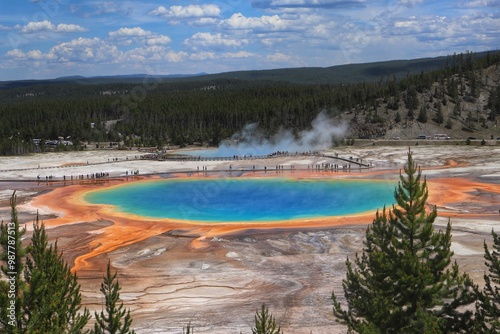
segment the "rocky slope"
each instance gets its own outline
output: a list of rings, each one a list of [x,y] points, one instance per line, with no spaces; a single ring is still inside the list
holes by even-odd
[[[490,104],[492,99],[498,99],[500,76],[500,64],[497,63],[485,69],[475,71],[475,83],[466,75],[455,75],[441,82],[434,82],[429,89],[415,92],[418,102],[413,113],[413,118],[408,117],[409,110],[405,102],[409,90],[394,98],[379,98],[374,106],[361,111],[350,110],[342,115],[342,121],[349,122],[352,139],[387,139],[402,140],[415,139],[420,135],[432,136],[437,133],[447,134],[451,139],[464,139],[471,138],[490,140],[500,137],[500,131],[497,125],[500,111]],[[424,107],[427,118],[427,122],[419,121],[419,114]],[[441,109],[443,122],[439,124],[436,120],[439,107]],[[452,91],[451,81],[455,82],[456,92]],[[492,117],[492,106],[493,112],[498,116]],[[394,101],[398,100],[396,109]]]

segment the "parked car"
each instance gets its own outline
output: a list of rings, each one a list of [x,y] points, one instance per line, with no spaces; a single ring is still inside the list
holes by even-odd
[[[434,140],[447,140],[451,138],[446,134],[434,134]]]
[[[429,136],[423,135],[418,135],[416,139],[427,139],[428,137]]]

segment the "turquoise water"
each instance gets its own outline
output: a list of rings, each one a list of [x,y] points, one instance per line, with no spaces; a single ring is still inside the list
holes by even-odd
[[[260,179],[246,178],[215,178],[213,179],[169,179],[127,184],[113,188],[90,192],[85,197],[86,201],[95,204],[107,204],[115,206],[116,211],[153,218],[169,218],[203,222],[251,222],[285,220],[303,218],[313,218],[354,214],[372,210],[394,203],[394,183],[379,181],[351,180],[300,180],[281,178],[264,178]]]

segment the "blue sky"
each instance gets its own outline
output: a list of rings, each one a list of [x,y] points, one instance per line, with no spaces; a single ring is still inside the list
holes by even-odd
[[[318,66],[323,67],[344,64],[438,56],[469,51],[476,52],[500,48],[500,0],[445,1],[417,0],[264,0],[192,1],[187,3],[180,1],[154,1],[28,0],[22,1],[0,0],[0,80],[39,79],[75,75],[87,76],[144,73],[155,75],[173,74],[212,73],[241,70]]]

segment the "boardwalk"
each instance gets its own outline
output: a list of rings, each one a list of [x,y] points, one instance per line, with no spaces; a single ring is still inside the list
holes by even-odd
[[[207,157],[201,156],[179,155],[173,156],[166,154],[153,154],[142,156],[141,159],[151,159],[161,161],[197,161],[201,162],[206,161],[238,161],[253,160],[272,159],[286,157],[315,157],[335,159],[341,162],[366,168],[371,167],[370,164],[362,162],[358,159],[341,157],[337,155],[329,155],[316,152],[312,152],[292,153],[284,152],[278,154],[276,153],[265,155],[225,156]]]

